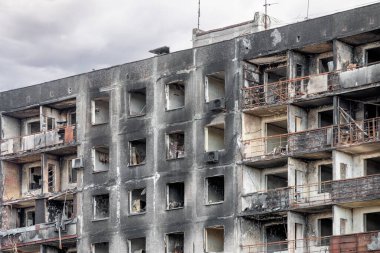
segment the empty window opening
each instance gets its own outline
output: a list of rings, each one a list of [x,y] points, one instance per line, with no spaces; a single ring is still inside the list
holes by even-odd
[[[278,252],[287,251],[288,247],[287,240],[287,224],[277,224],[273,225],[270,225],[265,227],[265,239],[268,244],[267,248],[267,252]],[[285,243],[280,243],[280,242],[284,242]]]
[[[55,129],[55,119],[50,117],[48,117],[47,120],[47,130],[51,130]]]
[[[366,62],[369,66],[371,64],[375,64],[379,62],[380,62],[380,47],[376,47],[378,48],[374,48],[366,50]]]
[[[28,130],[28,134],[33,134],[41,132],[40,129],[40,121],[36,121],[28,123],[28,127],[27,125]]]
[[[282,172],[284,173],[279,173],[266,175],[266,184],[267,190],[270,190],[275,189],[288,187],[288,173],[286,172]]]
[[[366,176],[380,174],[380,157],[376,157],[376,158],[365,159],[365,174]]]
[[[93,201],[93,205],[94,209],[93,208],[94,215],[94,219],[104,219],[109,217],[109,196],[108,194],[104,194],[102,195],[98,195],[93,197],[94,203]]]
[[[70,113],[69,114],[68,121],[69,125],[75,125],[76,123],[76,112],[72,112]]]
[[[319,112],[318,115],[318,122],[319,127],[325,127],[333,125],[333,110],[329,110],[327,111]]]
[[[72,165],[72,160],[68,160],[67,164],[68,168],[68,179],[69,183],[77,183],[77,169],[73,168]]]
[[[101,242],[103,243],[98,243],[92,244],[92,252],[90,253],[109,253],[109,243],[107,242]]]
[[[206,152],[224,150],[225,148],[225,144],[224,140],[225,138],[225,134],[224,123],[221,124],[209,126],[205,128],[205,146]]]
[[[277,67],[279,68],[274,68],[265,70],[266,78],[266,83],[273,83],[286,80],[287,78],[287,67]]]
[[[93,100],[91,105],[92,107],[92,123],[93,125],[102,124],[109,122],[109,99],[107,98],[102,98],[104,99],[99,99]]]
[[[380,113],[379,107],[375,105],[371,104],[364,104],[364,119],[370,119],[374,118],[379,117]]]
[[[107,147],[96,147],[92,149],[93,155],[93,170],[96,171],[107,171],[109,168],[109,162],[110,164],[109,157],[109,148]]]
[[[340,179],[346,179],[347,175],[347,164],[343,163],[340,163]]]
[[[129,253],[146,253],[146,238],[136,238],[134,239],[130,239],[128,243],[129,245]]]
[[[364,220],[365,232],[367,232],[380,231],[380,212],[376,212],[372,213],[368,213],[364,214]]]
[[[184,133],[182,132],[180,133],[172,133],[167,135],[167,159],[175,159],[184,157]]]
[[[184,183],[182,182],[178,182],[180,183],[173,183],[167,184],[167,209],[171,210],[174,209],[183,208],[184,206]]]
[[[172,83],[166,84],[165,88],[166,96],[166,110],[172,110],[184,107],[185,103],[185,85],[181,82],[174,82],[176,83]]]
[[[145,88],[143,89],[130,91],[129,94],[129,116],[136,116],[145,115],[146,113],[146,90]]]
[[[326,164],[324,165],[320,165],[319,168],[319,177],[320,193],[328,193],[332,191],[333,170],[332,164]]]
[[[278,154],[285,152],[287,148],[287,138],[285,134],[287,134],[288,133],[287,128],[287,122],[288,121],[285,120],[281,121],[274,122],[268,123],[266,123],[266,136],[271,138],[266,139],[266,151],[267,153]]]
[[[61,220],[65,220],[74,218],[74,201],[72,200],[48,200],[47,203],[48,222],[55,222]]]
[[[222,71],[221,72],[217,72],[206,76],[206,102],[209,102],[218,99],[224,98],[225,96],[225,73],[226,72]]]
[[[301,117],[297,117],[296,115],[295,120],[295,132],[301,131],[302,129],[302,119]]]
[[[129,141],[130,155],[130,165],[137,165],[145,163],[146,159],[146,142],[147,141],[144,139],[139,140]]]
[[[210,227],[205,229],[205,246],[206,252],[224,252],[224,227],[222,226],[219,226],[215,227]]]
[[[334,61],[333,57],[330,57],[326,58],[320,59],[319,64],[319,73],[323,73],[332,72],[334,71]]]
[[[135,189],[131,191],[130,192],[130,213],[132,214],[136,214],[145,213],[146,211],[146,188],[142,188],[144,189]]]
[[[211,204],[220,203],[224,201],[224,176],[216,176],[214,177],[210,177],[206,178],[206,186],[207,192],[206,190],[207,197],[206,195],[207,204]]]
[[[320,241],[320,245],[327,246],[330,244],[330,236],[332,236],[333,230],[333,219],[331,218],[324,218],[318,220],[319,233]]]
[[[52,164],[48,164],[48,192],[55,192],[55,172],[56,166]]]
[[[25,226],[27,227],[36,225],[35,224],[35,211],[33,210],[29,210],[31,211],[26,211],[25,214]]]
[[[184,251],[184,233],[172,233],[166,235],[166,253],[183,253]]]
[[[29,190],[34,190],[41,189],[42,187],[42,172],[41,167],[33,167],[29,169]]]

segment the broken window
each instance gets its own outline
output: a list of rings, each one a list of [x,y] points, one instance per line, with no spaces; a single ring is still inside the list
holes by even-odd
[[[97,195],[93,197],[93,206],[94,220],[100,219],[104,219],[109,217],[109,196],[108,194],[105,194],[101,195]]]
[[[129,116],[136,116],[145,115],[146,113],[146,89],[144,88],[145,89],[134,90],[129,92]]]
[[[167,209],[169,210],[181,208],[184,206],[184,183],[182,182],[178,182],[180,183],[173,183],[167,184]]]
[[[273,83],[286,80],[287,78],[287,67],[280,64],[279,67],[275,67],[271,68],[269,67],[265,70],[266,78],[266,83]]]
[[[139,140],[129,141],[130,155],[130,165],[137,165],[145,163],[146,159],[146,142],[147,141],[144,139]]]
[[[222,226],[218,226],[214,227],[210,227],[205,229],[205,246],[206,252],[224,252],[224,227]]]
[[[101,242],[103,243],[98,243],[92,244],[92,252],[90,253],[109,253],[109,243],[107,242]]]
[[[178,133],[171,133],[166,136],[167,142],[167,159],[175,159],[184,157],[184,133],[182,132]]]
[[[183,253],[184,251],[184,233],[172,233],[166,235],[166,253]]]
[[[174,82],[176,83],[172,83],[166,84],[165,88],[166,96],[166,110],[172,110],[184,107],[185,103],[185,85],[181,82]]]
[[[209,102],[218,99],[220,99],[225,97],[225,73],[226,72],[222,71],[221,72],[217,72],[206,76],[206,102]]]
[[[320,165],[319,168],[319,179],[320,193],[330,193],[332,190],[332,182],[331,182],[333,179],[333,169],[332,164],[327,164],[323,165]]]
[[[376,47],[378,48],[374,48],[366,50],[366,61],[367,65],[374,64],[380,62],[380,47]]]
[[[28,134],[32,134],[39,133],[40,131],[40,121],[36,121],[28,123],[28,128],[27,126],[28,132]]]
[[[55,190],[55,172],[56,166],[53,164],[48,164],[48,192],[54,192]]]
[[[220,124],[219,124],[208,126],[205,129],[205,148],[206,152],[222,150],[226,149],[225,148],[224,136],[225,137],[224,123]]]
[[[281,121],[266,123],[266,136],[269,137],[266,141],[266,153],[276,154],[280,154],[284,152],[286,152],[287,146],[287,139],[286,134],[288,133],[287,128],[287,120],[283,120]]]
[[[380,107],[376,105],[372,104],[364,104],[364,119],[370,119],[375,118],[380,116]]]
[[[267,190],[271,190],[275,189],[288,187],[288,174],[287,172],[283,172],[283,173],[270,174],[266,175],[266,184]]]
[[[109,122],[109,99],[107,98],[104,98],[100,99],[92,100],[91,107],[92,115],[91,120],[92,118],[92,123],[93,125],[102,124]]]
[[[319,219],[318,222],[319,231],[320,243],[321,246],[328,246],[330,243],[330,236],[332,236],[333,230],[333,219],[331,218],[322,218],[324,219]]]
[[[70,112],[68,116],[68,124],[71,125],[75,125],[76,123],[76,112]]]
[[[144,238],[134,238],[136,239],[131,239],[128,241],[129,249],[129,253],[146,253],[146,239]]]
[[[332,72],[334,71],[334,61],[333,57],[328,57],[326,58],[320,59],[319,64],[319,73],[323,73]]]
[[[364,220],[365,232],[369,232],[380,231],[380,212],[376,212],[372,213],[368,213],[364,214]]]
[[[92,157],[93,155],[93,170],[96,171],[107,171],[109,168],[109,162],[110,164],[109,157],[109,148],[107,147],[96,147],[91,151],[93,152]]]
[[[69,183],[77,183],[77,169],[73,168],[72,165],[72,160],[68,160],[67,164],[68,168],[68,177],[69,177],[68,179]]]
[[[340,218],[340,235],[342,235],[346,234],[347,220],[347,219]]]
[[[287,251],[288,247],[287,236],[287,224],[273,224],[275,225],[270,225],[265,227],[265,235],[266,243],[268,243],[267,250],[267,252],[278,252]]]
[[[323,111],[318,113],[318,123],[319,127],[325,127],[333,125],[333,110],[329,110],[327,111]]]
[[[130,192],[130,213],[132,214],[136,214],[145,213],[146,211],[146,188],[141,188],[143,189],[135,189],[131,191]]]
[[[211,204],[220,203],[224,201],[224,176],[216,176],[214,177],[210,177],[206,178],[206,195],[207,204]]]
[[[48,117],[47,120],[47,130],[51,130],[55,129],[55,119],[50,117]]]
[[[41,189],[42,187],[42,172],[41,167],[33,167],[29,169],[29,190],[34,190]]]
[[[376,158],[365,159],[365,175],[368,176],[373,175],[380,174],[380,157],[376,157]]]

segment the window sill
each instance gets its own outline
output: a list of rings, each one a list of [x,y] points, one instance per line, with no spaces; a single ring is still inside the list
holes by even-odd
[[[131,213],[127,216],[138,216],[146,214],[146,211],[139,213]]]
[[[148,114],[144,113],[146,114],[142,114],[130,115],[127,116],[127,119],[130,119],[142,117],[146,116]]]
[[[169,208],[171,209],[167,208],[166,207],[166,211],[170,211],[181,210],[185,208],[183,207],[180,207],[176,208]]]
[[[185,156],[181,157],[175,158],[166,158],[167,161],[183,160],[184,159],[187,157]]]
[[[105,218],[93,219],[92,218],[92,222],[96,222],[109,220],[109,217]]]
[[[204,205],[209,206],[219,205],[224,203],[224,201],[220,201],[220,202],[211,203],[207,203]]]
[[[186,107],[184,106],[181,107],[170,109],[165,108],[165,111],[168,112],[179,110],[183,109]]]
[[[92,174],[97,174],[107,172],[110,170],[100,170],[98,171],[92,171]]]
[[[91,123],[92,126],[96,126],[105,125],[109,123],[110,122],[105,122],[103,123]]]
[[[128,164],[128,167],[133,167],[131,168],[141,166],[146,164],[146,162],[142,162],[144,163],[136,164]]]

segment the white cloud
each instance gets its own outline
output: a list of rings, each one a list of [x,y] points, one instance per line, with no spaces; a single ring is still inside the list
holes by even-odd
[[[98,0],[0,0],[0,90],[5,90],[60,78],[70,75],[86,72],[101,66],[110,66],[149,57],[148,50],[164,45],[170,46],[175,51],[191,47],[191,31],[197,24],[197,8],[198,0],[148,0],[144,1],[128,0],[114,0],[110,1]],[[263,11],[264,0],[201,0],[201,29],[207,30],[232,24],[252,19],[256,11]],[[271,3],[278,2],[269,8],[269,14],[286,22],[305,19],[307,0],[267,0]],[[343,8],[350,8],[374,1],[342,0],[331,1],[323,0],[310,0],[310,13],[312,17]]]

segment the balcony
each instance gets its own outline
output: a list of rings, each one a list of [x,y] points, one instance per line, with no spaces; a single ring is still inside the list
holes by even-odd
[[[267,160],[280,159],[289,156],[300,156],[309,158],[324,154],[324,153],[332,148],[332,141],[333,127],[327,127],[293,133],[259,138],[242,141],[243,153],[243,162],[248,163],[258,163],[262,160]]]
[[[350,252],[371,253],[380,251],[380,232],[369,232],[367,233],[362,233],[324,237],[314,237],[303,239],[291,240],[267,243],[262,243],[250,245],[244,245],[241,247],[243,253],[304,253],[314,252],[335,253]]]
[[[300,185],[246,194],[242,200],[244,208],[241,216],[251,216],[259,218],[264,214],[269,214],[280,213],[288,211],[306,212],[327,209],[334,204],[338,204],[349,207],[368,206],[373,202],[380,200],[380,174],[367,176],[343,180],[327,181],[314,184]]]
[[[340,89],[339,80],[339,71],[331,72],[321,74],[302,77],[261,85],[256,85],[249,87],[242,88],[243,96],[243,109],[252,109],[264,106],[285,104],[292,100],[304,98],[317,95],[322,93],[334,91]]]
[[[21,228],[12,229],[0,232],[0,237],[1,241],[0,252],[15,252],[12,250],[17,249],[23,252],[23,249],[31,249],[28,247],[37,247],[39,251],[39,245],[44,244],[54,245],[58,247],[60,244],[64,246],[67,245],[71,245],[76,243],[77,233],[76,228],[77,222],[76,217],[75,219],[65,220],[60,224],[56,223],[39,224],[37,225]]]
[[[76,143],[76,125],[67,125],[69,126],[64,126],[51,130],[37,133],[29,135],[6,139],[1,140],[1,144],[0,148],[1,152],[1,156],[9,156],[22,154],[27,152],[31,152],[43,149],[53,149],[66,146],[75,145]]]
[[[339,150],[343,150],[347,152],[355,154],[380,150],[380,146],[376,144],[380,141],[380,118],[367,119],[367,120],[352,122],[345,124],[339,125],[334,127],[334,146]]]

